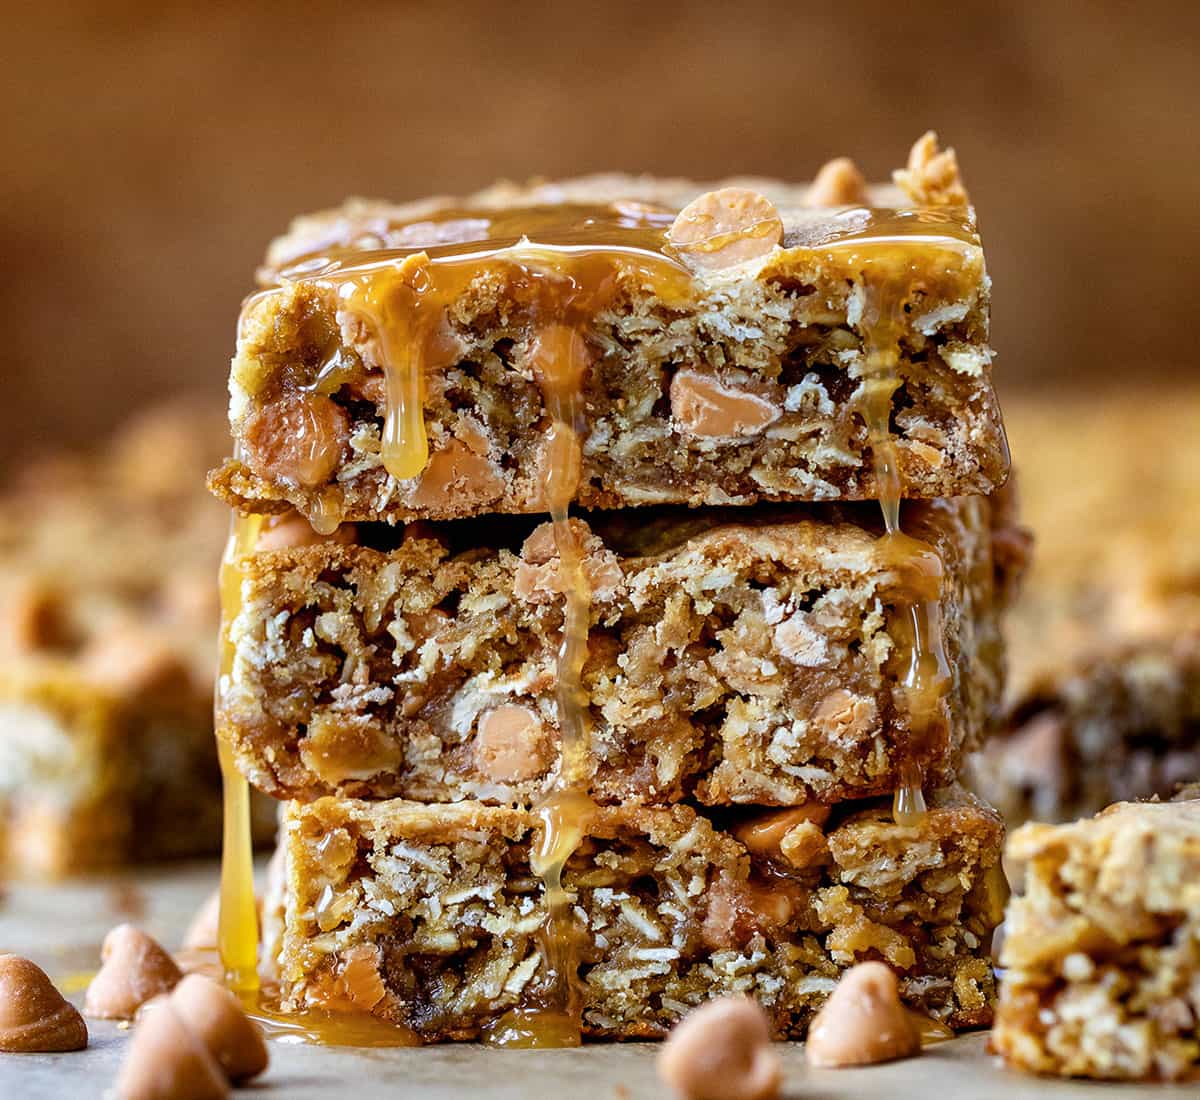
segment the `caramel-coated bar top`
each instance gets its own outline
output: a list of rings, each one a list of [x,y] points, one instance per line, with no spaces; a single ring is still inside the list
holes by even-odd
[[[741,179],[714,185],[611,175],[527,186],[499,185],[464,200],[436,199],[404,206],[362,201],[300,220],[273,245],[240,322],[230,384],[236,455],[210,478],[213,490],[244,511],[280,511],[290,503],[327,531],[340,520],[399,520],[545,511],[545,479],[558,462],[551,450],[552,406],[564,407],[583,444],[576,498],[582,507],[868,499],[878,496],[869,427],[873,417],[894,435],[903,496],[926,498],[993,491],[1007,477],[1007,450],[991,380],[987,335],[990,286],[973,212],[954,170],[920,142],[899,187],[867,188],[852,168],[827,166],[813,186]]]

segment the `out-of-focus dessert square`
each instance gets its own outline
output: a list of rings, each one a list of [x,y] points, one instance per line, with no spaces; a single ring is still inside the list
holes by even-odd
[[[1200,420],[1200,389],[1186,386],[1112,389],[1006,400],[1006,421],[1019,462],[1016,479],[1023,520],[1034,532],[1037,547],[1023,590],[1005,624],[1011,668],[1005,728],[970,765],[970,783],[1014,824],[1029,819],[1056,821],[1084,816],[1118,800],[1169,796],[1180,783],[1200,779],[1200,445],[1195,429]]]
[[[222,417],[213,406],[183,402],[142,415],[95,454],[59,456],[30,464],[0,498],[0,824],[0,859],[10,871],[53,875],[143,860],[215,851],[221,834],[221,798],[211,712],[218,612],[215,576],[228,520],[200,488],[203,471],[224,446]],[[270,813],[260,804],[260,839],[270,836]]]

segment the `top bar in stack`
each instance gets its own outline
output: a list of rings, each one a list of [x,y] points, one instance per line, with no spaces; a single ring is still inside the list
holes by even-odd
[[[212,476],[213,489],[242,511],[271,512],[294,506],[325,532],[341,521],[398,521],[546,511],[545,479],[556,464],[552,404],[571,390],[582,453],[575,501],[584,508],[886,498],[896,493],[877,483],[874,455],[882,435],[894,439],[894,473],[908,498],[991,493],[1007,476],[1007,448],[990,377],[989,282],[974,216],[956,175],[926,136],[893,187],[866,187],[856,173],[825,172],[809,189],[752,179],[748,188],[614,176],[524,187],[497,186],[460,203],[440,199],[401,207],[362,201],[300,220],[270,250],[259,293],[245,304],[231,376],[231,414],[238,455]]]

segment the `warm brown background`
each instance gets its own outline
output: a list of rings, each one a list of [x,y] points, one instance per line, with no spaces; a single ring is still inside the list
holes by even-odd
[[[478,187],[497,176],[558,175],[612,168],[710,176],[745,171],[805,179],[828,155],[850,153],[875,177],[898,165],[913,137],[930,125],[956,146],[983,223],[995,283],[995,333],[1002,390],[1021,381],[1195,371],[1200,212],[1196,201],[1200,171],[1200,3],[957,3],[953,4],[726,2],[467,3],[63,3],[3,4],[4,103],[0,132],[0,303],[6,383],[0,413],[0,458],[11,459],[31,437],[45,446],[85,440],[133,404],[183,386],[222,390],[239,301],[266,240],[294,213],[356,193],[399,198]]]

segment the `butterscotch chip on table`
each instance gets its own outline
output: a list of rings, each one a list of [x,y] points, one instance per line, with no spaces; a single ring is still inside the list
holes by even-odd
[[[319,522],[458,518],[475,514],[543,512],[548,416],[537,328],[557,316],[542,298],[558,271],[565,286],[590,288],[561,306],[559,319],[580,331],[582,468],[577,500],[584,509],[660,504],[743,505],[766,501],[873,499],[879,495],[868,437],[867,353],[880,317],[890,318],[899,347],[891,420],[904,493],[919,498],[990,492],[1006,480],[1008,451],[990,378],[989,283],[973,212],[962,189],[908,197],[895,187],[867,188],[848,161],[826,168],[815,187],[757,180],[710,184],[604,175],[527,187],[498,186],[463,200],[396,205],[360,201],[300,220],[271,247],[260,290],[244,307],[232,366],[230,418],[239,453],[210,478],[214,491],[243,511],[278,511],[290,504]]]
[[[1118,803],[1092,818],[1065,825],[1026,824],[1011,837],[1006,858],[1024,867],[1025,893],[1009,905],[1001,964],[1005,968],[992,1044],[1014,1066],[1037,1073],[1110,1079],[1180,1080],[1200,1068],[1200,1034],[1197,1027],[1197,944],[1200,940],[1200,800],[1166,803]]]
[[[1000,689],[1002,656],[987,500],[906,503],[903,526],[942,561],[941,615],[945,653],[955,675],[927,728],[915,726],[902,688],[913,577],[880,540],[879,509],[866,504],[816,512],[799,508],[687,512],[674,509],[592,514],[575,522],[591,592],[591,626],[583,682],[590,696],[590,787],[600,800],[658,803],[690,796],[709,804],[742,803],[789,806],[892,792],[906,760],[918,764],[931,786],[951,781],[963,751],[982,739]],[[552,530],[545,522],[489,518],[403,533],[375,528],[372,537],[393,537],[394,549],[334,545],[258,554],[245,563],[240,612],[231,627],[235,672],[223,686],[218,719],[251,783],[276,797],[347,796],[532,803],[554,785],[559,766],[555,674],[564,611]]]
[[[566,867],[563,881],[584,927],[580,951],[584,1034],[605,1038],[661,1037],[694,1006],[725,994],[747,994],[763,1004],[776,1037],[801,1037],[845,969],[866,958],[883,958],[897,971],[904,1002],[956,1028],[984,1026],[991,1020],[993,985],[989,940],[1005,904],[998,868],[1003,830],[996,813],[961,791],[932,794],[930,810],[917,826],[894,825],[889,800],[837,806],[825,826],[826,847],[803,867],[745,848],[720,820],[687,808],[602,807]],[[281,833],[287,866],[278,966],[286,1008],[366,1012],[416,1030],[425,1041],[476,1038],[510,1008],[539,1004],[549,992],[537,934],[547,916],[540,882],[528,863],[541,827],[535,813],[469,802],[440,805],[328,798],[288,804]]]

